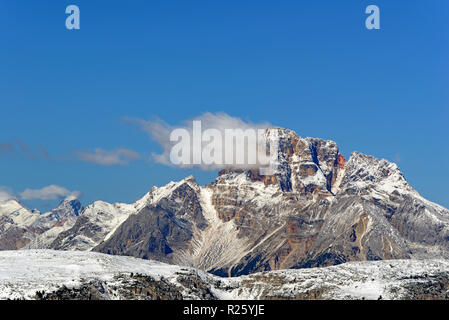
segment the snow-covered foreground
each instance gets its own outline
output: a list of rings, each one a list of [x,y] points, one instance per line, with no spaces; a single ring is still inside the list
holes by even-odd
[[[22,298],[29,299],[34,297],[37,291],[52,292],[63,286],[70,288],[76,288],[86,282],[93,280],[99,280],[114,285],[119,284],[115,276],[123,274],[142,274],[150,276],[157,281],[162,277],[176,283],[177,274],[188,273],[197,270],[152,261],[123,256],[116,256],[92,252],[80,251],[34,250],[16,250],[0,252],[0,299],[18,299]],[[197,271],[206,277],[203,272]]]
[[[37,291],[41,292],[38,298],[119,299],[145,299],[149,298],[178,299],[342,299],[429,299],[442,299],[449,298],[449,260],[391,260],[348,263],[330,267],[266,272],[232,278],[222,278],[188,267],[183,267],[129,257],[108,255],[94,252],[39,250],[0,251],[0,299],[35,299]]]

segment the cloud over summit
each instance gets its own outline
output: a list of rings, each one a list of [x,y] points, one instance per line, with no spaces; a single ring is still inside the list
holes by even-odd
[[[255,123],[242,120],[241,118],[233,117],[223,112],[215,113],[208,112],[192,119],[182,121],[179,125],[171,125],[161,119],[149,120],[128,117],[123,120],[136,125],[148,134],[150,138],[159,144],[162,149],[162,153],[158,154],[152,153],[152,159],[157,162],[165,165],[174,166],[170,160],[170,153],[174,144],[177,144],[170,140],[170,133],[176,129],[184,129],[188,131],[192,137],[193,129],[192,125],[193,121],[201,121],[201,128],[203,132],[209,129],[216,129],[224,138],[226,129],[240,129],[244,131],[248,129],[252,129],[256,130],[269,128],[273,126],[269,122]],[[194,166],[204,170],[213,170],[225,167],[224,165],[208,164],[202,164]],[[223,140],[223,151],[228,147],[234,146],[226,146]],[[183,166],[187,168],[192,166]]]

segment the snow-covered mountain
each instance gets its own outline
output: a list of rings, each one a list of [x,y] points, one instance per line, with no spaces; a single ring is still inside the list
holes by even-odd
[[[326,266],[353,261],[449,257],[449,211],[425,199],[409,185],[395,163],[354,152],[346,162],[335,142],[314,138],[301,138],[290,129],[273,128],[266,131],[267,139],[278,139],[277,159],[279,163],[279,172],[271,176],[260,176],[257,170],[222,170],[214,182],[200,187],[192,176],[159,188],[154,187],[134,204],[114,204],[98,201],[88,206],[61,226],[62,216],[47,214],[59,221],[52,227],[30,238],[28,248],[47,248],[63,250],[89,250],[118,255],[125,255],[194,267],[223,276],[235,276],[270,270]],[[4,217],[14,217],[27,227],[16,230],[15,234],[23,233],[19,239],[26,238],[31,226],[37,229],[46,220],[16,203],[11,203]],[[10,238],[0,231],[0,248],[13,249]]]
[[[61,202],[56,208],[49,212],[43,214],[31,224],[31,227],[42,232],[36,235],[30,243],[23,247],[24,249],[37,248],[46,248],[54,241],[59,234],[73,227],[83,209],[81,204],[78,199],[72,197],[68,197]]]
[[[63,200],[57,208],[43,214],[36,210],[29,210],[16,199],[11,199],[4,201],[0,201],[0,249],[5,250],[44,246],[44,243],[50,242],[62,231],[71,227],[82,209],[81,204],[77,199],[71,197]]]
[[[30,210],[23,206],[20,202],[15,199],[9,199],[4,201],[0,201],[0,249],[3,250],[17,249],[22,247],[31,241],[35,236],[35,232],[28,227],[37,220],[40,214],[39,212]]]
[[[183,299],[244,299],[248,300],[263,299],[429,299],[449,299],[449,262],[445,260],[390,260],[363,262],[352,262],[329,267],[273,271],[229,278],[218,277],[197,269],[123,256],[115,256],[86,251],[16,250],[0,252],[0,299],[36,299],[40,300],[87,299],[105,299],[109,300],[126,299],[162,299],[166,300]]]
[[[351,261],[391,259],[405,259],[415,257],[435,257],[435,252],[447,256],[448,242],[449,211],[424,199],[407,183],[396,164],[354,152],[346,163],[335,142],[312,138],[300,138],[293,131],[282,129],[269,129],[268,135],[275,131],[279,141],[278,160],[280,164],[280,172],[273,176],[259,176],[257,171],[222,170],[214,182],[204,187],[199,186],[193,177],[151,191],[163,190],[141,209],[121,224],[114,233],[92,250],[106,253],[132,256],[197,267],[219,275],[236,275],[253,273],[258,271],[331,265]]]

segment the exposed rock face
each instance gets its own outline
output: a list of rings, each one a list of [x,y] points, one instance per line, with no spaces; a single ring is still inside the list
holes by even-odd
[[[346,197],[340,197],[333,202],[329,208],[326,218],[316,238],[307,255],[297,266],[304,267],[326,266],[349,261],[356,261],[410,258],[411,251],[399,232],[390,224],[384,216],[382,211],[373,204],[367,201],[361,200],[357,197],[350,196]]]
[[[199,187],[194,179],[190,179],[178,184],[167,196],[162,198],[154,205],[150,204],[135,214],[129,217],[125,222],[120,225],[111,238],[97,246],[94,250],[111,254],[128,255],[146,259],[152,259],[167,262],[176,262],[180,258],[175,254],[188,249],[189,241],[193,238],[194,228],[205,229],[208,224],[202,214],[202,210],[198,194]]]
[[[448,210],[421,197],[406,181],[396,164],[383,160],[357,153],[353,153],[348,163],[339,193],[340,196],[354,195],[373,204],[380,209],[389,223],[414,247],[418,246],[422,248],[428,246],[435,246],[446,251],[449,247],[449,214]]]
[[[182,288],[176,286],[163,279],[155,279],[149,276],[138,274],[133,276],[123,275],[119,275],[115,276],[114,280],[117,284],[109,287],[107,282],[94,279],[89,281],[82,280],[82,282],[79,286],[70,288],[66,286],[62,286],[53,292],[37,291],[34,300],[109,300],[113,297],[119,297],[126,300],[180,300],[184,297],[181,292]],[[205,284],[205,290],[209,289]]]
[[[33,235],[32,233],[28,232],[26,228],[15,226],[13,220],[4,216],[0,218],[0,225],[1,223],[0,232],[1,236],[0,241],[0,250],[13,250],[18,249],[23,247],[31,241],[30,239]]]
[[[313,138],[302,138],[290,130],[274,128],[266,131],[267,139],[277,139],[279,171],[271,176],[260,176],[258,170],[221,170],[216,180],[207,186],[199,186],[193,177],[158,188],[154,187],[141,199],[133,204],[110,204],[98,201],[88,206],[70,227],[59,233],[48,247],[66,250],[92,250],[106,253],[131,256],[196,267],[219,275],[232,276],[270,270],[334,265],[350,261],[397,259],[407,259],[415,257],[435,257],[435,252],[448,257],[449,247],[449,211],[424,199],[408,184],[395,164],[356,152],[346,161],[335,142]],[[8,235],[9,244],[22,240]]]
[[[293,131],[279,128],[267,130],[267,138],[269,141],[274,139],[278,140],[278,150],[277,150],[280,172],[275,175],[282,191],[287,192],[296,192],[302,195],[310,197],[313,194],[321,192],[325,194],[331,191],[333,177],[336,177],[338,168],[337,164],[338,150],[336,143],[332,141],[313,138],[300,138]]]

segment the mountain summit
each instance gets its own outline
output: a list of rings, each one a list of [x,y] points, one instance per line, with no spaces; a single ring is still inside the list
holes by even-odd
[[[70,228],[73,224],[82,209],[81,203],[75,198],[66,198],[54,209],[48,212],[42,214],[37,210],[29,210],[16,199],[11,199],[4,201],[0,201],[0,250],[9,250],[34,247],[39,248],[43,246],[43,242],[53,241],[53,237],[63,230]]]

